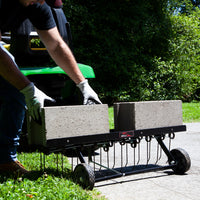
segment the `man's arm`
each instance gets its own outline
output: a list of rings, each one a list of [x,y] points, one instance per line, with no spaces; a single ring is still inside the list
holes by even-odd
[[[83,104],[91,104],[96,103],[101,104],[101,102],[98,96],[90,86],[88,82],[84,77],[81,72],[71,51],[60,35],[57,28],[56,27],[48,30],[38,30],[38,33],[42,41],[46,47],[49,53],[56,63],[59,66],[67,73],[70,78],[74,81],[81,91],[84,97]]]
[[[38,120],[40,117],[41,108],[44,106],[44,100],[48,99],[46,100],[55,101],[49,97],[35,87],[34,84],[29,81],[28,78],[24,76],[18,68],[13,56],[4,48],[2,44],[0,44],[0,76],[1,76],[20,91],[20,92],[24,94],[26,103],[28,108],[29,112],[33,118]],[[1,35],[0,33],[0,37],[1,39]]]
[[[46,47],[49,53],[56,63],[57,65],[61,67],[76,84],[78,84],[83,81],[85,80],[80,70],[79,69],[75,59],[71,51],[68,46],[63,40],[60,35],[56,27],[49,30],[37,30],[38,33],[42,41]]]
[[[20,90],[27,86],[30,82],[21,72],[16,65],[15,60],[14,62],[14,57],[8,52],[7,51],[3,46],[4,45],[0,45],[0,76],[1,76],[14,86],[19,90]],[[1,38],[1,32],[0,34],[0,40]]]

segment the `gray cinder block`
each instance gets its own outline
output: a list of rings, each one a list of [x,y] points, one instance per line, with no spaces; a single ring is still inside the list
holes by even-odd
[[[83,105],[79,106],[64,106],[46,107],[42,109],[42,125],[40,125],[33,120],[32,120],[30,116],[27,117],[28,138],[29,144],[42,145],[46,146],[46,141],[50,139],[56,139],[70,137],[96,134],[107,133],[109,132],[109,127],[108,106],[105,104],[93,105],[87,106]]]
[[[114,117],[115,129],[120,131],[123,130],[133,130],[144,129],[153,128],[166,127],[171,126],[182,125],[182,102],[179,100],[168,100],[164,101],[153,101],[135,102],[131,102],[115,103],[114,106]]]

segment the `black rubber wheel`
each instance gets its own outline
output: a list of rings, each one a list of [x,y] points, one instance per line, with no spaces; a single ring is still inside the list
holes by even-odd
[[[174,158],[176,163],[175,162],[176,166],[172,168],[175,174],[183,174],[189,170],[191,166],[191,162],[190,158],[188,154],[184,149],[180,148],[177,148],[170,151],[170,152]]]
[[[91,167],[91,166],[88,165],[84,163],[81,163],[76,166],[74,170],[73,175],[74,182],[78,184],[84,189],[92,190],[94,188],[95,180],[95,176],[94,172]]]

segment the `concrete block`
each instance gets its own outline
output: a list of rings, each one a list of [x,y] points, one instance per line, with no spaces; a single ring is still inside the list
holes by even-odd
[[[129,102],[115,103],[114,106],[114,117],[115,129],[118,130],[131,130],[146,129],[164,127],[180,125],[182,125],[182,102],[179,100],[168,100],[164,101],[155,101],[133,102]]]
[[[40,145],[46,146],[46,140],[55,139],[87,135],[91,135],[105,133],[109,133],[109,126],[108,107],[105,103],[100,105],[93,105],[87,106],[83,105],[79,106],[64,106],[46,107],[42,109],[42,125],[40,125],[33,120],[32,120],[30,116],[27,117],[28,138],[29,144]]]

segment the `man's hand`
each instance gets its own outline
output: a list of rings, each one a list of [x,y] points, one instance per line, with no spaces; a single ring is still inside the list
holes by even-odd
[[[27,105],[28,110],[30,114],[33,118],[35,120],[40,120],[41,107],[42,109],[44,106],[44,100],[48,100],[54,102],[56,101],[45,94],[36,87],[35,87],[33,83],[30,83],[30,84],[20,91],[20,92],[24,94],[26,103]]]
[[[88,83],[88,80],[83,80],[85,81],[80,82],[77,86],[81,91],[83,95],[84,99],[83,103],[84,105],[91,104],[90,101],[92,101],[98,104],[102,104],[98,97],[98,96],[90,86]]]

